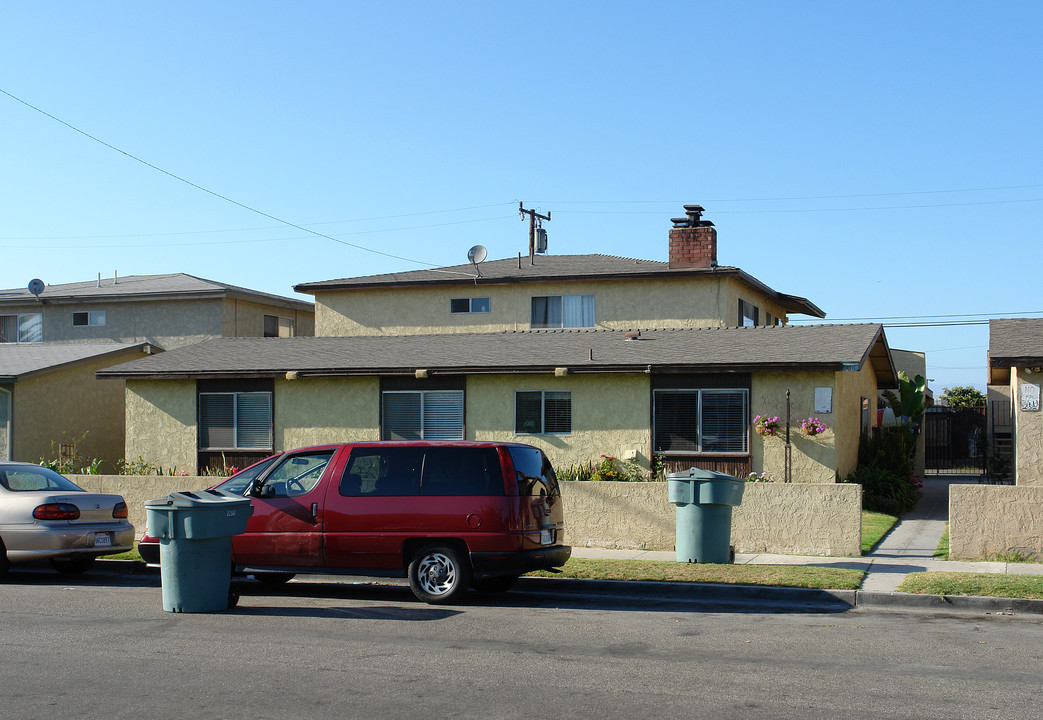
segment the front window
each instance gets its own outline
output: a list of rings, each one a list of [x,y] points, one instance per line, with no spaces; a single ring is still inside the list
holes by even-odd
[[[515,433],[520,434],[571,434],[571,391],[520,391],[515,394],[516,423]]]
[[[263,480],[259,494],[263,496],[291,496],[303,495],[314,489],[323,475],[333,455],[334,450],[324,450],[287,456]]]
[[[200,450],[267,450],[272,448],[272,397],[270,392],[221,392],[221,393],[199,393],[199,436]]]
[[[654,443],[656,452],[668,454],[713,453],[748,453],[748,389],[687,389],[683,390],[654,390]]]
[[[532,328],[582,328],[595,326],[595,298],[594,294],[583,295],[534,296],[531,299],[531,319],[530,323]]]
[[[464,429],[464,392],[457,390],[437,390],[433,391],[384,391],[382,401],[382,422],[381,439],[388,440],[455,440],[463,439]]]
[[[42,322],[42,314],[37,313],[14,315],[0,315],[0,342],[9,343],[38,343],[43,341]]]

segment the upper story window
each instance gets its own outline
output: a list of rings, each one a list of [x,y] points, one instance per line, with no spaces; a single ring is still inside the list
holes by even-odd
[[[43,341],[42,314],[38,313],[10,315],[0,315],[0,342],[11,343],[37,343]]]
[[[73,312],[72,321],[73,326],[104,326],[106,323],[106,311],[85,311],[83,312]]]
[[[453,298],[450,302],[450,311],[452,314],[465,313],[489,313],[491,310],[491,302],[489,297],[478,297],[476,298]]]
[[[740,299],[738,302],[738,325],[741,327],[755,327],[759,325],[759,309],[750,302]]]
[[[295,328],[293,319],[280,317],[272,315],[264,315],[263,337],[294,337],[295,333]]]
[[[581,295],[534,296],[531,299],[531,328],[582,328],[595,326],[595,296],[591,294]]]

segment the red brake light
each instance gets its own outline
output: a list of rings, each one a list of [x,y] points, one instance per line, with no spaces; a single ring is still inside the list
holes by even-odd
[[[80,510],[74,505],[66,503],[49,503],[37,507],[33,512],[33,517],[40,520],[77,520],[80,516]]]
[[[128,508],[125,502],[120,502],[116,503],[113,509],[112,516],[115,519],[124,519],[128,518]]]

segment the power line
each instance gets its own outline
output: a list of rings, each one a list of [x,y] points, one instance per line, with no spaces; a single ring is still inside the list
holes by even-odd
[[[110,149],[171,178],[212,196],[283,225],[291,227],[305,233],[330,240],[339,244],[386,257],[422,265],[427,265],[435,271],[451,274],[471,275],[467,273],[438,269],[435,264],[417,260],[374,249],[339,239],[273,215],[214,191],[171,172],[117,147],[83,130],[0,88],[0,93],[105,147]]]

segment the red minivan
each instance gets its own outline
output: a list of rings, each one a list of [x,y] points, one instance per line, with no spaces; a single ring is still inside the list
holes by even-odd
[[[571,548],[563,544],[564,526],[561,494],[551,464],[539,448],[515,443],[444,441],[395,441],[323,445],[287,451],[254,466],[217,487],[252,497],[253,514],[244,533],[233,537],[233,559],[238,571],[263,579],[284,580],[302,572],[407,577],[416,597],[430,603],[457,602],[470,586],[481,591],[506,591],[526,571],[561,567],[571,555]],[[154,562],[159,554],[139,545],[143,559]]]

